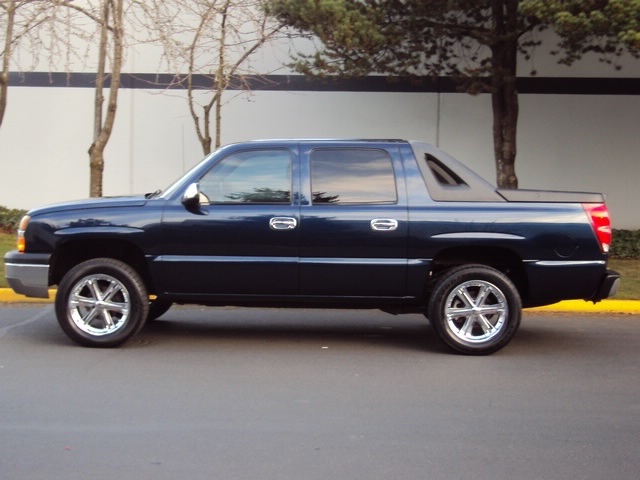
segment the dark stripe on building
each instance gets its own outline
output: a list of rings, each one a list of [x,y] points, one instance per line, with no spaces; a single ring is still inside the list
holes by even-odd
[[[388,92],[411,93],[455,93],[459,91],[454,80],[448,77],[401,77],[371,76],[359,78],[310,78],[300,75],[251,75],[243,78],[233,77],[229,90],[278,91],[321,92]],[[524,94],[603,95],[640,95],[640,78],[522,77],[518,79],[518,92]],[[95,84],[95,73],[33,72],[11,72],[9,78],[10,87],[44,87],[93,88]],[[123,73],[121,77],[121,87],[128,89],[176,89],[183,90],[187,88],[185,78],[168,74],[141,74]],[[215,82],[212,78],[205,75],[197,75],[192,78],[196,89],[212,89]],[[105,87],[110,84],[108,76]]]

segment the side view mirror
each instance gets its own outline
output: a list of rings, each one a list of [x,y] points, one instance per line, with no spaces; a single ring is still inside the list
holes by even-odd
[[[200,191],[198,183],[191,183],[186,189],[183,195],[182,199],[182,203],[187,209],[192,210],[197,210],[200,206]]]

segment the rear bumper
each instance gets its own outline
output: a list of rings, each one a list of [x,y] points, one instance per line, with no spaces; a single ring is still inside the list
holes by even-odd
[[[28,297],[43,298],[49,298],[48,288],[49,284],[49,266],[50,254],[35,254],[21,253],[17,251],[9,251],[4,258],[7,283],[16,293],[24,295]]]
[[[611,270],[607,270],[600,284],[600,286],[592,298],[586,299],[594,302],[594,303],[599,301],[603,299],[615,296],[619,286],[620,280],[620,275],[618,272]]]

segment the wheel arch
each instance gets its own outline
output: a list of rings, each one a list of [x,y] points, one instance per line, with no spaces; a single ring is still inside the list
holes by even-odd
[[[520,256],[512,250],[499,247],[467,245],[469,246],[458,246],[446,249],[440,252],[433,258],[430,273],[433,279],[442,273],[452,268],[468,264],[474,264],[485,265],[497,269],[506,275],[513,283],[517,289],[521,298],[526,301],[529,289],[527,277],[523,262]]]
[[[59,245],[51,261],[52,268],[50,282],[58,285],[66,273],[75,266],[85,261],[95,258],[110,258],[122,261],[135,269],[145,283],[149,293],[154,292],[154,287],[145,257],[141,249],[132,242],[115,238],[90,238],[92,239],[72,240]]]

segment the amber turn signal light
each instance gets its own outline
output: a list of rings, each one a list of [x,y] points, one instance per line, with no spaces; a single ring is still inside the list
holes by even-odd
[[[25,215],[21,220],[19,224],[18,230],[17,247],[18,251],[22,253],[26,250],[25,232],[31,216]]]

